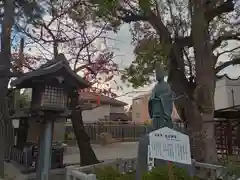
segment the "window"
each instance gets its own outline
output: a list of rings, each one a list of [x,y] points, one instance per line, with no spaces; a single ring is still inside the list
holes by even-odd
[[[135,99],[134,102],[136,104],[140,104],[141,103],[141,99]]]
[[[136,118],[140,118],[140,113],[138,113],[140,112],[136,113]]]

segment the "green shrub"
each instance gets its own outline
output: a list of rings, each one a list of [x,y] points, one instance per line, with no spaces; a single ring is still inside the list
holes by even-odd
[[[240,167],[239,160],[238,162],[236,156],[228,156],[220,160],[221,165],[225,167],[221,169],[222,173],[220,175],[223,180],[228,180],[230,176],[231,178],[231,180],[238,180],[236,179],[240,178]]]
[[[231,177],[231,180],[237,180],[240,176],[240,167],[239,165],[231,164],[230,163],[225,166],[226,168],[221,169],[222,173],[220,175],[223,180],[229,180],[229,177]]]
[[[98,180],[116,180],[119,176],[120,178],[121,174],[110,166],[106,166],[108,167],[100,168],[95,169],[95,173]]]
[[[117,171],[111,167],[107,167],[103,168],[94,170],[98,180],[135,180],[136,178],[136,173],[134,172],[129,172],[122,174]],[[148,172],[143,175],[142,180],[170,180],[168,166],[160,166],[156,168],[155,168],[151,171]],[[173,166],[172,171],[173,173],[172,180],[195,180],[198,178],[193,178],[189,176],[187,172],[183,169]]]
[[[159,166],[155,168],[153,168],[153,170],[148,172],[144,174],[142,180],[159,180],[157,179],[166,180],[194,180],[198,179],[194,177],[195,178],[190,177],[185,169],[179,168],[175,166],[172,166],[172,177],[169,177],[170,173],[169,172],[169,167],[167,166]]]
[[[131,172],[131,173],[122,174],[122,175],[116,178],[116,180],[136,180],[136,173],[135,172]]]

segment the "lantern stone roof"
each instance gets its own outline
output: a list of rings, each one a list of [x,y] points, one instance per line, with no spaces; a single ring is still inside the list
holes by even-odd
[[[44,64],[37,69],[33,71],[26,73],[21,77],[11,82],[11,86],[15,86],[18,88],[29,88],[35,79],[36,80],[43,80],[41,81],[47,80],[52,76],[61,76],[65,78],[65,75],[67,79],[66,82],[76,88],[86,88],[90,86],[89,82],[85,80],[78,75],[73,71],[69,65],[69,62],[68,62],[63,54],[59,54],[56,58]]]

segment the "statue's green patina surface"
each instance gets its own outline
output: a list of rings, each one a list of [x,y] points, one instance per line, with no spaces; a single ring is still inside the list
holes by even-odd
[[[173,126],[171,116],[173,108],[173,93],[168,83],[164,81],[164,76],[165,72],[163,67],[164,66],[157,62],[156,67],[156,77],[157,83],[153,89],[149,100],[148,107],[150,117],[152,120],[152,130],[155,130],[166,126],[170,128],[174,127]]]

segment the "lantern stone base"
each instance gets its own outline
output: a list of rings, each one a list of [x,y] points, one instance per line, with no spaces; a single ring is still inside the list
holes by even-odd
[[[24,174],[20,172],[21,170],[17,167],[11,163],[5,163],[5,170],[6,178],[4,180],[37,180],[36,177],[36,173],[34,173]],[[65,180],[65,169],[63,168],[58,169],[50,170],[49,177],[50,180]],[[0,180],[2,180],[1,178]]]

